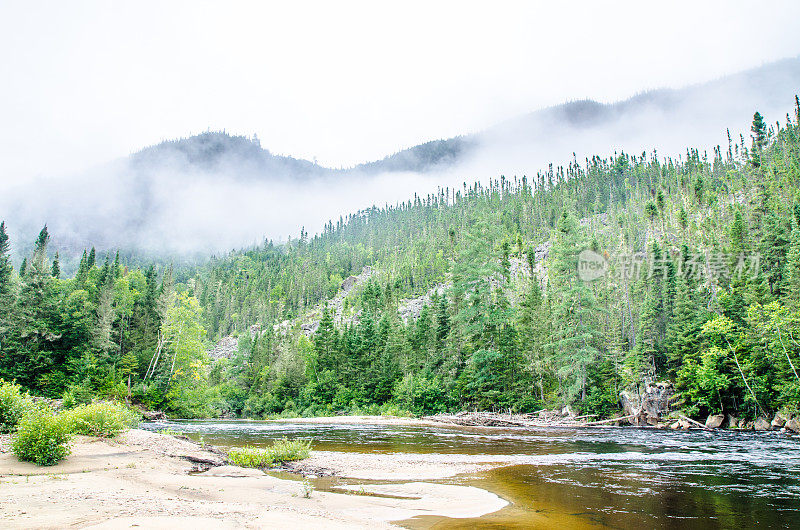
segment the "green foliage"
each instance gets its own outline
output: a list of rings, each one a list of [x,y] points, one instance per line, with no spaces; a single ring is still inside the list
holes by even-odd
[[[86,384],[79,385],[72,385],[62,394],[62,407],[65,409],[70,409],[79,405],[83,405],[91,403],[95,393],[91,387]]]
[[[133,427],[139,422],[140,415],[123,405],[110,402],[98,402],[87,405],[81,405],[72,409],[65,413],[65,417],[73,433],[83,435],[110,438],[117,435],[123,431]]]
[[[71,424],[65,416],[54,414],[50,411],[35,407],[30,410],[23,416],[12,442],[12,449],[15,455],[21,460],[44,466],[54,465],[70,454]]]
[[[290,461],[301,460],[309,457],[311,449],[311,441],[291,440],[284,438],[274,442],[270,447],[262,448],[252,446],[238,447],[231,448],[228,453],[228,459],[231,464],[242,467],[261,468],[269,467],[277,463]]]
[[[392,206],[370,208],[328,223],[321,233],[278,244],[270,242],[209,260],[208,264],[178,273],[171,267],[136,268],[86,250],[74,278],[60,279],[48,256],[49,235],[45,226],[18,275],[10,267],[5,225],[0,223],[0,376],[35,394],[64,397],[69,407],[96,396],[128,399],[181,417],[232,416],[260,417],[410,410],[417,414],[471,408],[524,411],[567,405],[602,416],[612,414],[620,391],[667,379],[674,380],[688,410],[698,414],[719,411],[750,417],[796,408],[800,391],[800,204],[800,128],[795,120],[769,129],[766,118],[756,113],[751,127],[753,146],[713,150],[713,160],[696,148],[677,159],[621,153],[547,169],[531,176],[448,188]],[[610,258],[606,275],[586,282],[576,274],[579,253],[587,248]],[[211,364],[204,351],[227,335],[239,338],[238,351],[229,359]],[[615,257],[647,256],[638,274]],[[412,297],[418,311],[399,310]]]
[[[12,432],[16,430],[17,426],[25,413],[32,408],[33,403],[29,396],[23,392],[20,386],[12,382],[8,382],[0,379],[0,433]]]

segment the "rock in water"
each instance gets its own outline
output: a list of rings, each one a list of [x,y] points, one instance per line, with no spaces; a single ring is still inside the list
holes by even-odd
[[[759,417],[754,424],[754,429],[757,431],[767,431],[771,429],[771,425],[769,421],[763,417]]]
[[[800,420],[799,420],[795,417],[786,422],[785,427],[786,429],[798,434],[800,434]]]
[[[739,419],[731,415],[728,415],[728,428],[731,429],[735,429],[739,428]]]
[[[772,427],[775,428],[779,428],[783,427],[786,422],[786,420],[780,413],[776,413],[775,417],[774,418],[771,423]]]
[[[721,414],[719,415],[709,415],[705,423],[706,428],[715,429],[720,428],[724,422],[725,416]]]

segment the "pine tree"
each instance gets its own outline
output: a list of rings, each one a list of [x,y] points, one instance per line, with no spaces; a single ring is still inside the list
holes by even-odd
[[[333,318],[330,311],[327,306],[323,310],[322,316],[318,327],[314,336],[314,347],[318,366],[320,370],[336,370],[338,366],[338,361],[336,353],[336,332],[334,325]]]
[[[450,330],[450,317],[448,311],[448,303],[446,295],[442,295],[438,300],[438,304],[436,304],[436,312],[435,316],[436,320],[436,348],[437,352],[441,352],[445,350],[446,343]]]
[[[0,376],[3,376],[3,364],[2,359],[5,357],[4,350],[9,349],[14,346],[9,340],[17,318],[14,311],[14,304],[15,300],[12,283],[12,278],[13,268],[10,258],[10,248],[8,235],[7,235],[4,222],[0,222]]]
[[[119,251],[116,251],[115,258],[113,265],[113,269],[115,278],[119,279],[122,275],[122,270],[120,266],[120,256]]]
[[[796,310],[800,310],[800,227],[795,216],[792,216],[792,225],[789,249],[786,260],[785,285],[783,291],[787,296],[787,305]]]
[[[674,317],[668,329],[666,341],[667,345],[668,368],[671,374],[675,374],[679,366],[689,357],[696,354],[701,322],[697,307],[691,296],[685,273],[677,277],[677,284]]]
[[[760,168],[762,164],[762,153],[766,143],[766,125],[760,113],[756,112],[753,117],[751,128],[752,148],[750,152],[752,165],[756,168]]]
[[[9,238],[6,231],[5,222],[0,222],[0,308],[4,308],[4,297],[8,296],[11,292],[11,281],[13,268],[11,263]]]
[[[544,300],[539,282],[535,275],[531,274],[528,283],[528,288],[521,303],[518,325],[521,345],[529,366],[533,372],[538,388],[539,398],[541,402],[545,401],[544,379],[548,370],[548,365],[543,346],[546,341],[548,325],[548,314],[544,309]]]
[[[25,264],[26,274],[22,280],[17,307],[13,338],[14,348],[2,358],[0,365],[0,375],[16,380],[27,387],[43,391],[47,385],[47,376],[54,368],[58,353],[57,342],[61,337],[60,326],[61,322],[58,304],[58,295],[47,259],[47,247],[50,240],[46,225],[39,233],[29,265]],[[50,392],[60,392],[60,388],[55,386],[45,389]]]
[[[84,250],[79,264],[78,270],[75,277],[76,289],[81,290],[85,289],[89,271],[88,258],[86,250]]]
[[[52,261],[51,276],[54,278],[60,278],[61,273],[59,260],[59,256],[58,252],[56,252],[54,258],[53,263]]]
[[[120,363],[119,372],[122,377],[126,378],[127,382],[128,397],[130,400],[131,394],[131,380],[138,368],[138,358],[134,353],[129,351],[121,357]]]
[[[558,233],[551,251],[552,265],[549,269],[551,291],[547,295],[553,302],[553,319],[549,347],[553,354],[558,367],[557,372],[566,385],[562,390],[562,397],[565,403],[569,403],[577,396],[585,399],[589,368],[599,355],[596,345],[600,334],[597,325],[598,308],[593,291],[586,282],[580,280],[577,275],[578,254],[584,247],[584,240],[576,219],[565,212],[558,224]]]

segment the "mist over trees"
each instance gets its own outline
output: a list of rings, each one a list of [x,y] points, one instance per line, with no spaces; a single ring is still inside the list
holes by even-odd
[[[512,119],[481,131],[413,146],[381,159],[346,168],[332,168],[270,152],[255,138],[220,131],[201,134],[148,147],[130,156],[66,178],[48,174],[36,181],[17,183],[9,180],[0,191],[0,210],[16,243],[13,250],[15,266],[33,250],[32,244],[41,226],[47,223],[60,256],[62,269],[68,274],[75,272],[82,249],[93,246],[102,251],[117,249],[130,259],[162,257],[167,261],[198,263],[210,255],[256,244],[266,238],[283,243],[303,226],[312,233],[320,232],[328,221],[374,205],[397,204],[417,194],[424,196],[442,187],[451,189],[476,180],[485,184],[501,175],[530,175],[549,164],[562,165],[601,154],[650,152],[657,147],[659,156],[679,156],[687,145],[714,145],[726,142],[725,131],[729,130],[738,145],[740,132],[747,134],[752,109],[757,108],[772,121],[785,115],[785,100],[800,84],[800,58],[791,58],[700,85],[674,90],[653,90],[613,104],[586,100],[569,102]]]
[[[621,389],[638,389],[657,381],[673,381],[680,395],[680,407],[694,416],[723,412],[751,418],[796,408],[800,397],[800,129],[800,100],[781,122],[761,113],[750,114],[750,134],[707,152],[689,148],[679,157],[621,153],[609,158],[593,157],[546,169],[529,178],[501,178],[449,187],[391,206],[369,208],[328,223],[313,237],[305,229],[285,244],[270,241],[222,256],[179,275],[170,266],[130,267],[117,254],[86,250],[73,277],[63,275],[47,225],[41,230],[19,271],[10,266],[8,224],[0,224],[0,378],[15,380],[36,393],[53,397],[110,395],[186,417],[406,410],[417,413],[471,409],[528,411],[569,404],[583,413],[607,416],[616,413]],[[205,350],[225,336],[239,343],[227,357],[210,359]],[[328,304],[348,278],[367,268],[370,273],[335,304]],[[603,273],[588,279],[580,275],[588,255]],[[422,302],[417,314],[404,309],[412,297]]]

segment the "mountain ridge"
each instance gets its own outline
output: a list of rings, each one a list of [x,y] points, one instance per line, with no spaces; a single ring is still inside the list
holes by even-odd
[[[731,86],[737,84],[762,92],[770,102],[775,101],[781,107],[785,106],[784,87],[791,84],[800,88],[800,56],[780,60],[704,82],[677,88],[658,88],[645,91],[612,103],[603,103],[590,98],[572,100],[535,110],[503,121],[477,132],[439,139],[432,139],[387,155],[381,159],[365,162],[346,168],[327,167],[311,161],[286,155],[278,155],[263,147],[257,138],[220,131],[209,131],[188,137],[164,141],[144,148],[129,156],[134,165],[142,166],[167,160],[171,163],[182,160],[190,168],[211,172],[220,168],[224,162],[240,164],[245,175],[271,178],[289,176],[300,179],[351,173],[369,175],[385,172],[428,172],[437,168],[450,167],[462,161],[492,137],[505,137],[525,133],[541,133],[541,129],[552,123],[563,123],[575,128],[591,128],[653,110],[668,114],[686,104],[687,100],[701,98],[705,92],[731,92]]]

